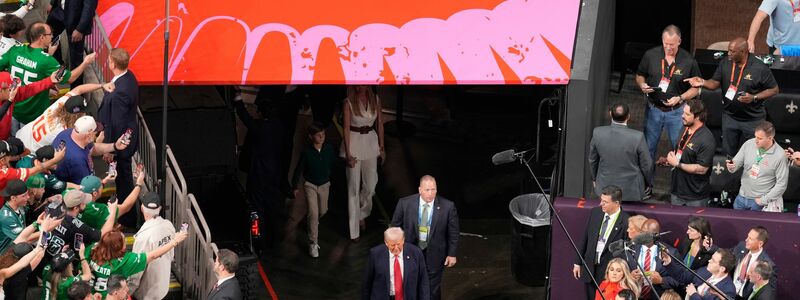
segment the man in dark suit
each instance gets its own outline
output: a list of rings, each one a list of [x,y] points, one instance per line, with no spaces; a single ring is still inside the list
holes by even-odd
[[[46,22],[52,29],[53,38],[60,35],[65,30],[66,30],[70,53],[69,57],[70,59],[69,65],[71,70],[77,67],[83,62],[84,48],[84,37],[91,34],[95,12],[98,2],[97,0],[50,0],[48,7],[49,14]],[[77,79],[73,82],[74,86],[82,84],[82,77]],[[60,47],[54,56],[60,61],[61,57]]]
[[[634,246],[630,255],[623,254],[619,256],[627,260],[632,276],[638,281],[642,283],[642,290],[640,294],[646,299],[656,299],[653,290],[660,295],[666,290],[668,286],[677,284],[676,280],[666,274],[662,261],[659,257],[661,251],[667,251],[673,255],[678,256],[677,249],[667,246],[665,250],[661,245],[657,244],[653,241],[645,245]],[[642,225],[642,233],[647,234],[657,234],[661,232],[658,220],[654,219],[647,219]],[[647,285],[646,281],[642,279],[643,271],[653,285],[654,289]]]
[[[773,289],[776,289],[777,279],[777,267],[771,258],[764,250],[764,246],[768,239],[768,233],[765,227],[759,226],[754,226],[748,233],[747,238],[731,250],[736,258],[736,268],[732,275],[736,290],[738,296],[743,297],[752,293],[753,289],[753,282],[749,280],[747,274],[753,270],[757,262],[764,262],[769,264],[772,268],[771,277],[768,282]]]
[[[619,187],[611,185],[605,187],[601,190],[600,205],[591,210],[584,235],[578,244],[578,248],[596,280],[598,284],[602,282],[608,262],[614,257],[608,249],[608,245],[615,241],[623,239],[627,231],[628,219],[629,215],[621,209],[622,192]],[[581,279],[585,285],[587,299],[594,299],[596,287],[582,265],[580,257],[576,257],[573,269],[573,275],[575,279]]]
[[[756,265],[748,275],[749,279],[754,285],[752,293],[744,297],[744,299],[751,300],[774,300],[776,297],[776,289],[769,283],[773,273],[773,269],[769,263],[760,261],[756,263]]]
[[[734,284],[730,276],[730,272],[735,266],[736,261],[734,256],[729,250],[720,248],[714,254],[706,267],[701,269],[695,270],[698,275],[714,286],[731,299],[735,299],[736,292]],[[662,255],[663,262],[667,272],[673,276],[678,280],[684,282],[691,282],[686,288],[686,295],[689,300],[711,300],[724,299],[724,297],[720,297],[719,293],[711,288],[700,279],[696,277],[677,263],[671,263],[671,258],[665,255]]]
[[[622,189],[623,201],[641,201],[646,195],[645,190],[652,186],[651,180],[653,165],[652,158],[649,154],[645,138],[642,132],[627,127],[627,123],[630,118],[629,109],[626,104],[619,103],[612,106],[609,112],[612,120],[612,125],[594,128],[590,148],[589,160],[592,178],[596,194],[600,196],[600,189],[609,185],[616,185]]]
[[[365,273],[361,300],[430,300],[429,282],[427,276],[427,269],[422,251],[411,243],[405,243],[405,237],[402,229],[397,227],[390,227],[384,233],[384,239],[385,245],[380,245],[371,249]]]
[[[425,175],[420,180],[419,193],[405,197],[399,200],[392,219],[392,226],[401,227],[405,233],[405,239],[422,249],[426,262],[430,281],[431,299],[436,300],[441,299],[441,284],[444,267],[452,267],[457,263],[456,254],[459,235],[459,220],[454,203],[443,197],[437,196],[437,188],[435,178],[429,175]]]
[[[208,295],[208,300],[242,300],[241,290],[238,281],[235,276],[239,263],[238,255],[235,253],[227,249],[222,249],[218,252],[214,267],[214,271],[217,277],[218,281],[210,291]]]
[[[138,133],[137,114],[139,91],[137,79],[132,72],[127,69],[130,57],[126,50],[121,48],[114,48],[109,52],[108,65],[114,76],[111,81],[114,89],[107,89],[99,108],[98,115],[99,121],[104,124],[104,140],[109,141],[114,141],[118,139],[129,129],[131,130],[130,144],[124,150],[104,155],[106,162],[117,161],[117,175],[115,182],[118,197],[125,198],[133,189],[133,178],[131,164],[131,159],[138,149]],[[135,227],[138,211],[132,214],[128,214],[120,218],[120,223],[129,227]]]

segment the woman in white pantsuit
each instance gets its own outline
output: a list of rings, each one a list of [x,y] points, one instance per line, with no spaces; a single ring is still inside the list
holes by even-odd
[[[382,161],[385,157],[383,144],[384,146],[383,124],[381,114],[381,106],[378,98],[368,86],[349,86],[347,97],[344,102],[343,112],[344,120],[344,141],[340,152],[347,162],[346,172],[348,184],[348,207],[350,238],[355,241],[360,237],[360,231],[365,228],[364,219],[370,215],[372,207],[372,199],[378,179],[377,168],[379,156]]]

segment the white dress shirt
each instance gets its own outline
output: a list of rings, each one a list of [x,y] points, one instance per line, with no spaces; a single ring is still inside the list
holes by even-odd
[[[758,258],[763,251],[763,248],[756,252],[750,252],[750,259],[749,264],[745,270],[741,270],[741,265],[747,254],[745,252],[745,256],[742,257],[742,260],[738,261],[736,266],[734,275],[733,280],[738,296],[745,296],[742,295],[744,288],[745,284],[749,281],[749,278],[744,281],[745,282],[740,282],[738,279],[742,271],[747,275],[747,271],[755,267]]]

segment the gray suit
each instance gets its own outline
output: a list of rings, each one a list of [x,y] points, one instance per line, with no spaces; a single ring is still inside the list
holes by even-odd
[[[590,147],[589,161],[591,166],[592,179],[596,182],[595,193],[599,195],[602,188],[609,185],[616,185],[622,189],[623,201],[641,201],[644,195],[645,186],[650,186],[653,163],[648,151],[647,145],[643,133],[620,124],[613,124],[609,126],[602,126],[594,129]]]

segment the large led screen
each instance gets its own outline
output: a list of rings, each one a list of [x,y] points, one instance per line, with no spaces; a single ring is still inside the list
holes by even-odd
[[[411,0],[395,1],[373,0],[240,0],[236,1],[179,0],[170,2],[169,78],[171,83],[192,85],[209,84],[564,84],[568,82],[579,10],[579,0]],[[99,3],[98,14],[113,47],[126,48],[131,55],[130,67],[143,84],[158,84],[163,81],[164,0],[104,0]]]

